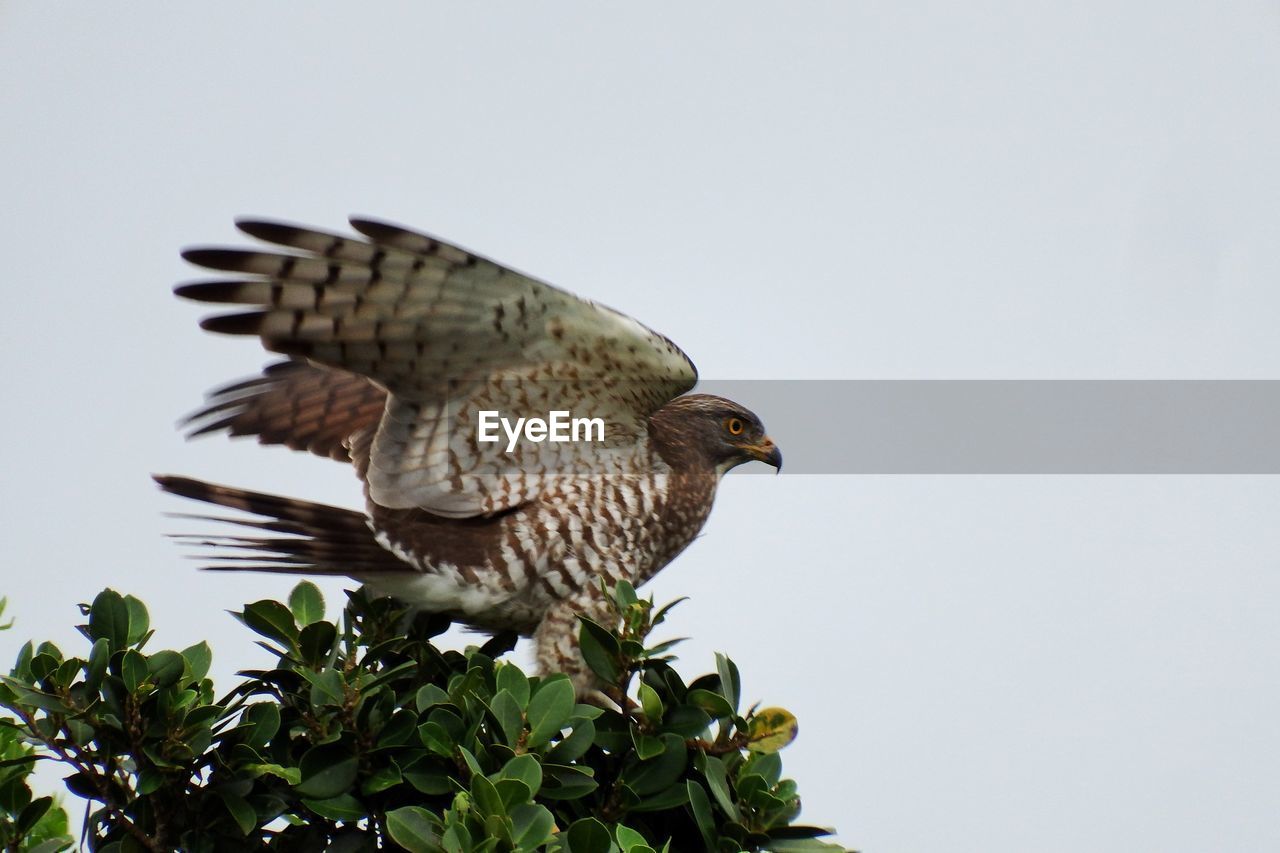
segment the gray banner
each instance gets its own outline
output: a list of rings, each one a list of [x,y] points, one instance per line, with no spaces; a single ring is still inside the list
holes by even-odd
[[[1280,380],[1065,380],[767,381],[736,380],[700,382],[697,391],[728,397],[756,411],[783,452],[787,474],[1280,474]],[[750,465],[737,469],[745,473],[773,473],[766,466]]]

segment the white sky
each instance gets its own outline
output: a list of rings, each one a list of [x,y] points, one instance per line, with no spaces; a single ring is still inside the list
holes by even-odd
[[[76,604],[108,584],[149,601],[160,649],[210,638],[221,683],[264,656],[224,610],[289,589],[284,578],[196,574],[161,535],[180,528],[147,474],[168,471],[354,507],[359,489],[344,466],[217,438],[187,445],[172,426],[210,386],[255,372],[266,359],[254,343],[205,336],[168,286],[195,275],[176,255],[183,244],[233,241],[232,216],[253,213],[339,228],[348,212],[388,217],[436,233],[634,315],[680,342],[709,378],[1280,378],[1280,241],[1280,4],[1272,2],[681,3],[293,4],[3,4],[0,11],[0,235],[5,261],[0,339],[5,538],[0,557],[16,630],[0,635],[0,665],[28,635],[75,644]],[[802,735],[783,757],[804,796],[806,821],[839,826],[842,842],[878,851],[1280,850],[1280,629],[1280,481],[1272,477],[731,477],[703,538],[651,585],[660,600],[688,594],[669,631],[696,637],[682,648],[686,675],[707,671],[718,648],[739,660],[748,696],[795,711]]]

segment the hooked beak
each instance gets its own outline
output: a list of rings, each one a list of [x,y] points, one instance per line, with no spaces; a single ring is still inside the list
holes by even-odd
[[[760,444],[748,446],[744,448],[755,460],[761,461],[773,467],[780,473],[782,466],[782,454],[771,438],[766,436]]]

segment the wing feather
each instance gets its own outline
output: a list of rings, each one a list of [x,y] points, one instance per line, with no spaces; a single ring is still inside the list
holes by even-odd
[[[673,342],[626,316],[430,236],[383,222],[353,217],[351,224],[366,240],[283,224],[250,219],[237,222],[243,232],[289,251],[206,248],[188,250],[183,256],[195,264],[239,276],[233,279],[193,283],[178,288],[179,295],[200,301],[256,306],[256,310],[207,318],[201,325],[216,332],[258,335],[267,349],[346,373],[390,393],[370,445],[367,474],[371,499],[390,508],[418,507],[441,515],[470,516],[497,513],[542,495],[557,476],[622,470],[647,450],[646,426],[649,415],[696,383],[696,369]],[[504,442],[488,444],[475,439],[481,409],[527,416],[567,410],[575,417],[600,417],[606,424],[606,440],[600,448],[580,444],[524,443],[509,455]],[[203,428],[232,430],[245,425],[243,408],[217,418],[227,400],[211,399],[203,414],[216,417]],[[259,436],[277,435],[266,429],[255,429]]]
[[[362,431],[375,429],[386,406],[387,392],[366,377],[301,361],[282,361],[268,366],[261,376],[227,385],[209,392],[203,406],[183,420],[190,437],[224,431],[233,436],[256,436],[261,444],[278,444],[341,461],[350,461],[348,445],[353,436]]]

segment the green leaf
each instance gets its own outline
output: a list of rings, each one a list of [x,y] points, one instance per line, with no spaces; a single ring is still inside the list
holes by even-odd
[[[514,748],[524,730],[524,722],[521,707],[508,689],[502,688],[492,700],[490,707],[502,730],[504,741]]]
[[[729,787],[726,769],[721,759],[717,756],[706,755],[705,760],[704,774],[713,797],[725,813],[733,820],[740,821],[741,815],[734,801]]]
[[[391,838],[399,845],[412,853],[433,853],[440,848],[434,820],[428,809],[418,806],[406,806],[386,812],[386,829]]]
[[[184,658],[177,652],[169,650],[162,650],[151,655],[147,660],[147,665],[150,679],[159,687],[168,687],[178,682],[183,676],[185,669]]]
[[[72,793],[84,798],[103,802],[107,800],[93,783],[91,778],[85,771],[79,771],[63,778],[63,783]]]
[[[571,682],[564,676],[554,676],[541,683],[529,702],[527,717],[530,728],[530,733],[526,743],[531,748],[545,743],[567,725],[574,710],[575,691]]]
[[[721,693],[730,702],[732,709],[736,710],[739,706],[741,689],[739,674],[737,667],[728,657],[716,652],[715,657],[721,684]]]
[[[401,769],[401,775],[412,787],[422,793],[430,795],[442,795],[454,791],[453,777],[448,773],[430,761],[419,760]]]
[[[144,641],[149,631],[149,615],[145,604],[132,595],[125,595],[123,599],[127,609],[129,620],[127,635],[127,641],[129,645],[134,645]]]
[[[498,691],[508,690],[522,712],[527,706],[530,696],[530,688],[527,676],[514,664],[503,662],[498,667],[496,671],[496,685]]]
[[[471,792],[476,809],[485,816],[505,816],[506,812],[504,803],[494,784],[486,777],[482,775],[475,775],[471,781]]]
[[[363,783],[361,789],[362,794],[367,795],[374,794],[400,784],[403,780],[399,769],[393,764],[387,764],[374,771]]]
[[[245,708],[241,717],[241,725],[248,725],[253,727],[244,732],[245,743],[253,748],[258,749],[265,747],[278,731],[281,723],[279,707],[273,703],[264,702],[254,704]]]
[[[615,587],[615,599],[619,611],[625,612],[631,606],[638,603],[639,600],[636,592],[632,584],[624,580],[619,580]]]
[[[418,727],[419,736],[423,744],[430,750],[436,754],[445,757],[451,757],[456,744],[452,736],[439,722],[429,721]]]
[[[303,755],[299,763],[302,780],[295,788],[298,794],[304,797],[317,800],[327,800],[346,792],[350,788],[356,777],[358,766],[357,757],[350,755],[346,747],[339,744],[324,744],[312,748]]]
[[[96,693],[106,675],[106,668],[111,659],[111,640],[101,637],[93,641],[93,647],[88,655],[88,661],[84,667],[84,686]]]
[[[651,625],[656,626],[664,621],[671,609],[688,599],[688,597],[680,597],[670,602],[657,610],[651,619]]]
[[[687,695],[687,701],[701,709],[714,718],[727,718],[733,716],[734,709],[729,700],[719,693],[700,688],[696,688],[689,691]]]
[[[665,811],[678,808],[686,804],[688,797],[687,788],[674,784],[646,798],[630,808],[633,812],[656,811]]]
[[[34,654],[33,642],[27,641],[20,649],[11,674],[13,678],[28,682],[30,681],[30,664]]]
[[[206,677],[210,668],[212,659],[212,652],[207,642],[202,641],[183,650],[181,654],[190,669],[190,676],[192,681],[199,682]]]
[[[45,756],[33,754],[22,754],[8,759],[0,760],[0,769],[28,765],[33,764],[42,759],[53,760],[53,756]],[[7,774],[0,774],[0,778],[4,778]]]
[[[417,714],[408,708],[402,707],[393,712],[390,717],[381,726],[377,734],[377,747],[382,748],[400,746],[408,746],[413,743],[416,726]]]
[[[307,626],[324,618],[325,606],[322,593],[314,583],[304,580],[297,584],[291,592],[288,599],[289,607],[298,625]]]
[[[753,809],[761,813],[785,810],[787,803],[773,794],[767,783],[761,776],[753,774],[740,775],[737,785],[739,801],[747,804]]]
[[[164,774],[155,768],[145,768],[138,772],[136,787],[137,794],[146,795],[153,793],[161,788],[165,782]]]
[[[620,681],[622,672],[621,651],[617,638],[603,627],[583,616],[578,616],[581,623],[579,634],[579,645],[583,659],[595,674],[609,684],[615,684]]]
[[[527,784],[521,781],[513,779],[500,779],[494,782],[494,786],[508,813],[514,807],[532,802],[533,798],[533,793]]]
[[[626,784],[637,794],[643,796],[654,794],[674,784],[686,767],[688,758],[683,737],[671,734],[665,734],[660,737],[665,749],[654,758],[642,762],[634,769],[624,773]]]
[[[147,756],[156,767],[168,769],[177,769],[181,766],[166,755],[166,744],[162,741],[153,741],[144,744],[142,747],[143,754]]]
[[[124,653],[121,668],[121,676],[127,691],[132,695],[137,692],[142,683],[146,681],[148,674],[147,660],[138,652],[130,649]]]
[[[317,621],[305,626],[300,633],[298,645],[301,657],[304,663],[313,666],[319,666],[328,664],[337,638],[337,629],[331,622]]]
[[[77,657],[69,657],[59,665],[58,670],[54,675],[54,683],[64,689],[69,687],[84,666],[84,662]]]
[[[644,657],[659,658],[672,648],[679,644],[688,640],[688,637],[679,637],[661,642],[645,649]]]
[[[251,805],[242,797],[227,791],[219,791],[218,795],[239,829],[242,835],[247,835],[254,830],[257,824],[257,814]]]
[[[553,814],[544,806],[532,804],[525,804],[512,809],[510,816],[512,823],[512,835],[515,846],[520,851],[534,851],[542,849],[552,838],[555,823]]]
[[[24,782],[25,773],[19,772],[0,785],[0,811],[9,814],[20,813],[32,800],[32,793]],[[1,828],[4,823],[0,823]]]
[[[364,691],[371,691],[375,688],[415,673],[419,665],[413,661],[405,661],[394,666],[388,667],[377,673],[362,673],[358,678],[358,687]]]
[[[447,692],[440,687],[434,684],[427,684],[418,690],[416,696],[416,706],[420,712],[427,710],[430,707],[440,704],[449,704],[451,700]]]
[[[76,658],[68,658],[60,664],[54,676],[54,680],[56,684],[63,688],[69,688],[77,675],[85,664],[85,662]]]
[[[32,830],[53,804],[53,798],[47,796],[34,799],[22,808],[16,822],[17,835],[21,837],[26,835]]]
[[[57,696],[22,686],[20,682],[6,677],[0,677],[1,681],[13,690],[19,704],[31,706],[55,713],[67,714],[69,710],[63,700]]]
[[[301,780],[301,772],[299,768],[287,767],[273,763],[251,763],[244,766],[240,769],[254,777],[265,775],[272,775],[284,780],[291,785],[297,785]]]
[[[618,845],[624,853],[629,853],[633,848],[640,847],[648,847],[648,841],[642,834],[623,825],[619,824],[615,830],[615,837]]]
[[[607,853],[613,848],[613,839],[605,825],[596,819],[587,817],[577,820],[569,828],[566,834],[566,853]]]
[[[553,763],[568,764],[578,759],[588,751],[595,739],[595,724],[587,718],[576,723],[570,734],[554,746],[547,755],[547,760]]]
[[[59,851],[65,851],[74,845],[74,841],[68,837],[63,837],[43,841],[25,850],[25,853],[59,853]]]
[[[794,715],[782,708],[772,707],[758,710],[751,718],[748,729],[748,749],[753,752],[762,753],[771,753],[776,752],[794,741],[798,733],[798,724]]]
[[[279,641],[291,648],[295,646],[298,638],[298,631],[291,611],[282,604],[273,600],[263,600],[247,605],[239,617],[249,628],[260,635]]]
[[[69,718],[64,721],[70,740],[81,747],[87,747],[94,740],[96,733],[94,726],[88,724],[79,719],[73,718]]]
[[[770,788],[778,784],[781,777],[782,764],[780,756],[776,753],[753,753],[749,761],[745,763],[739,772],[739,776],[749,773],[761,776]]]
[[[468,732],[468,727],[462,718],[449,707],[445,706],[438,706],[429,712],[427,719],[431,723],[439,726],[445,731],[452,742],[458,743],[474,734],[474,730]]]
[[[301,670],[311,683],[310,700],[313,708],[319,709],[326,705],[340,707],[345,703],[345,683],[341,673],[337,670],[330,668],[317,673]]]
[[[517,780],[527,785],[532,795],[537,793],[542,783],[542,770],[540,762],[533,755],[525,754],[516,757],[507,762],[496,775],[495,781],[507,779]]]
[[[334,797],[322,799],[315,799],[307,798],[302,800],[306,807],[323,817],[338,821],[356,821],[366,816],[365,806],[355,797],[350,794],[342,794]]]
[[[652,725],[658,725],[662,720],[664,711],[662,702],[657,692],[648,684],[641,682],[638,689],[638,694],[646,720]]]
[[[703,786],[696,781],[691,779],[686,783],[689,806],[700,833],[708,850],[715,850],[717,835],[715,821],[709,798]]]
[[[598,786],[590,771],[581,767],[549,764],[544,764],[542,768],[544,775],[544,782],[540,794],[541,799],[556,800],[569,800],[578,799],[594,791]]]
[[[129,608],[120,594],[110,589],[104,589],[94,600],[89,611],[88,629],[90,638],[94,640],[105,639],[109,642],[112,651],[122,649],[127,645],[130,634],[129,621],[130,623]]]
[[[30,663],[31,678],[35,682],[41,682],[48,678],[59,666],[59,659],[51,654],[38,650]]]
[[[469,750],[464,747],[459,747],[458,752],[472,775],[477,776],[483,775],[483,770],[475,757]]]
[[[638,729],[633,727],[631,731],[632,738],[637,757],[642,760],[646,760],[661,754],[665,748],[663,741],[656,736],[645,734]]]
[[[711,724],[711,717],[702,709],[689,705],[682,705],[671,709],[666,715],[664,726],[664,730],[683,735],[687,738],[702,737]]]

